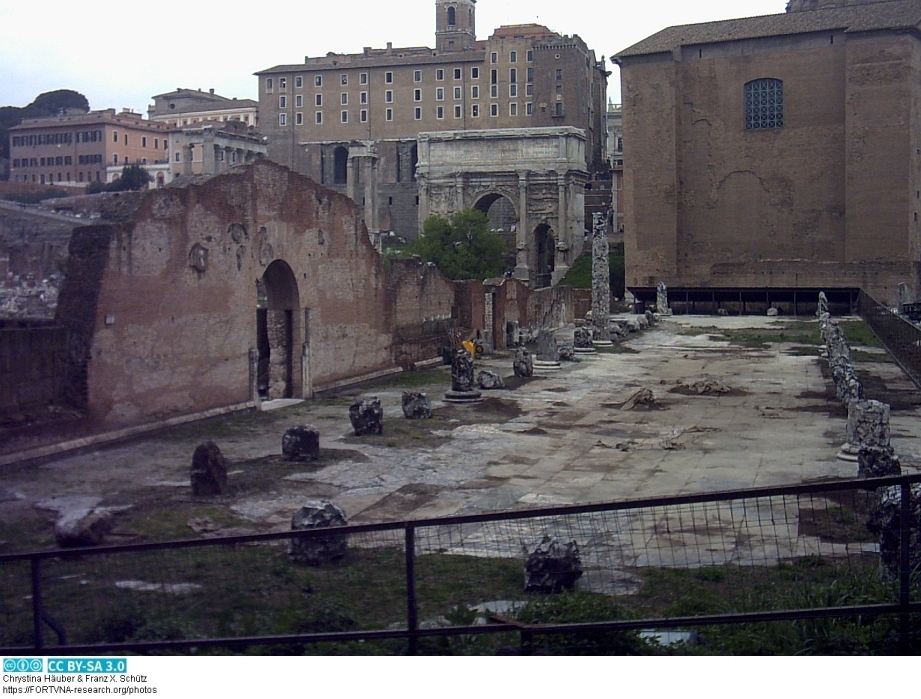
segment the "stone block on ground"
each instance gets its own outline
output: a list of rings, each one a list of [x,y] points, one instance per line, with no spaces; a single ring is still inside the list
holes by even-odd
[[[538,334],[536,342],[536,350],[537,358],[544,361],[555,362],[559,361],[559,350],[557,341],[553,333],[547,330],[541,329]]]
[[[847,437],[849,443],[856,446],[875,446],[886,447],[890,445],[890,406],[877,400],[853,400],[848,405]]]
[[[58,545],[63,548],[99,546],[104,542],[106,536],[112,529],[109,516],[105,513],[93,511],[84,512],[65,514],[55,523],[54,530],[56,540]]]
[[[227,484],[227,464],[225,458],[216,444],[210,439],[196,448],[193,455],[190,473],[190,481],[194,496],[207,496],[220,495],[225,492]]]
[[[337,561],[345,555],[348,543],[348,535],[344,533],[331,533],[329,534],[292,538],[289,553],[292,560],[299,563],[315,566]],[[341,508],[326,500],[313,500],[307,502],[292,515],[291,531],[333,528],[346,526],[348,522],[345,513]]]
[[[504,380],[495,372],[487,370],[480,370],[477,374],[476,382],[478,387],[485,390],[501,389],[505,388]]]
[[[367,434],[382,434],[383,428],[383,415],[380,400],[376,397],[362,398],[360,401],[350,406],[349,411],[349,416],[352,427],[356,436],[361,436]]]
[[[451,379],[452,377],[451,390],[454,392],[468,392],[474,390],[474,384],[475,380],[473,358],[465,349],[459,349],[455,351],[452,363]]]
[[[408,419],[430,419],[433,415],[432,406],[430,400],[424,392],[404,391],[401,399],[403,416]]]
[[[573,541],[563,544],[556,538],[545,536],[539,545],[528,552],[525,568],[525,592],[559,592],[563,590],[572,590],[576,582],[583,574],[578,545]]]
[[[282,454],[284,459],[288,461],[308,462],[318,459],[320,454],[319,437],[318,429],[311,425],[299,425],[286,429],[282,439]]]
[[[586,327],[578,327],[574,330],[573,347],[581,349],[589,349],[593,348],[593,336],[591,330]]]
[[[901,467],[899,458],[895,455],[894,450],[891,446],[873,446],[861,445],[858,449],[858,478],[871,478],[901,475]]]

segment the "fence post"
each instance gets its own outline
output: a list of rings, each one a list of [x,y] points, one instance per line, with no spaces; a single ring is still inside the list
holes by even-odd
[[[40,559],[37,557],[31,557],[32,594],[33,626],[34,632],[34,647],[36,650],[44,648],[44,642],[42,621],[43,613],[41,579]]]
[[[406,569],[407,605],[408,654],[416,655],[418,648],[418,617],[416,601],[415,578],[415,531],[413,523],[407,523],[405,529]]]
[[[899,580],[900,584],[899,603],[901,609],[899,617],[900,621],[900,645],[902,652],[907,652],[909,645],[910,619],[907,610],[910,603],[910,544],[912,519],[911,514],[911,486],[906,482],[902,482],[900,486],[900,547]]]

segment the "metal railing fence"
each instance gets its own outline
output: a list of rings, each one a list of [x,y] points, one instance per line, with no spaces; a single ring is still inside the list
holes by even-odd
[[[902,648],[918,646],[919,571],[911,568],[920,533],[911,527],[911,492],[921,474],[692,495],[280,533],[0,555],[0,646],[5,654],[24,651],[63,653],[147,652],[382,653],[492,652],[509,644],[528,651],[542,644],[551,650],[633,651],[638,647],[615,645],[633,630],[691,628],[788,621],[814,625],[826,620],[854,620],[859,632],[870,618],[887,620]],[[574,594],[525,593],[524,572],[529,549],[546,537],[578,544],[582,571]],[[889,552],[890,568],[881,563],[880,538],[865,527],[885,488],[895,488],[902,494],[898,550]],[[348,537],[343,558],[316,566],[295,563],[288,554],[292,539],[315,540]]]
[[[901,316],[893,310],[876,301],[865,292],[861,290],[858,301],[858,313],[873,331],[893,357],[915,384],[921,387],[921,328]]]

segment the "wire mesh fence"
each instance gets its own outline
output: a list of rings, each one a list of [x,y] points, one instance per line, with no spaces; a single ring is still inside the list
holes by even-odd
[[[750,640],[735,638],[735,652],[765,652],[766,637],[782,636],[778,652],[846,646],[881,651],[920,642],[918,571],[910,568],[913,524],[900,524],[894,540],[871,525],[884,487],[910,488],[921,476],[889,478],[395,523],[344,527],[334,531],[348,543],[339,555],[309,566],[292,558],[292,540],[317,541],[333,536],[330,529],[153,544],[16,554],[0,557],[4,625],[0,626],[0,645],[6,649],[53,648],[55,653],[125,649],[138,651],[300,653],[496,652],[510,647],[563,652],[647,652],[659,648],[643,630],[680,627],[706,629],[721,623],[720,632],[707,631],[711,650],[721,650],[728,626],[748,622]],[[751,636],[755,623],[775,630]],[[899,550],[883,556],[879,543]],[[794,623],[778,633],[777,621]],[[565,561],[551,554],[566,549]],[[542,543],[544,559],[534,559]]]
[[[898,313],[876,301],[862,290],[859,296],[858,310],[861,316],[916,385],[921,386],[921,327],[900,316]]]

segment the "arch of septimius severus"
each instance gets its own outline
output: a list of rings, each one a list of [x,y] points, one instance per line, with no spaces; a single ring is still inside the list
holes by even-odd
[[[496,206],[515,237],[515,276],[536,288],[557,283],[582,252],[584,237],[584,188],[588,178],[585,160],[585,136],[581,130],[570,127],[546,128],[432,132],[419,134],[417,178],[419,197],[419,224],[434,214],[446,215],[474,207],[491,215]]]

